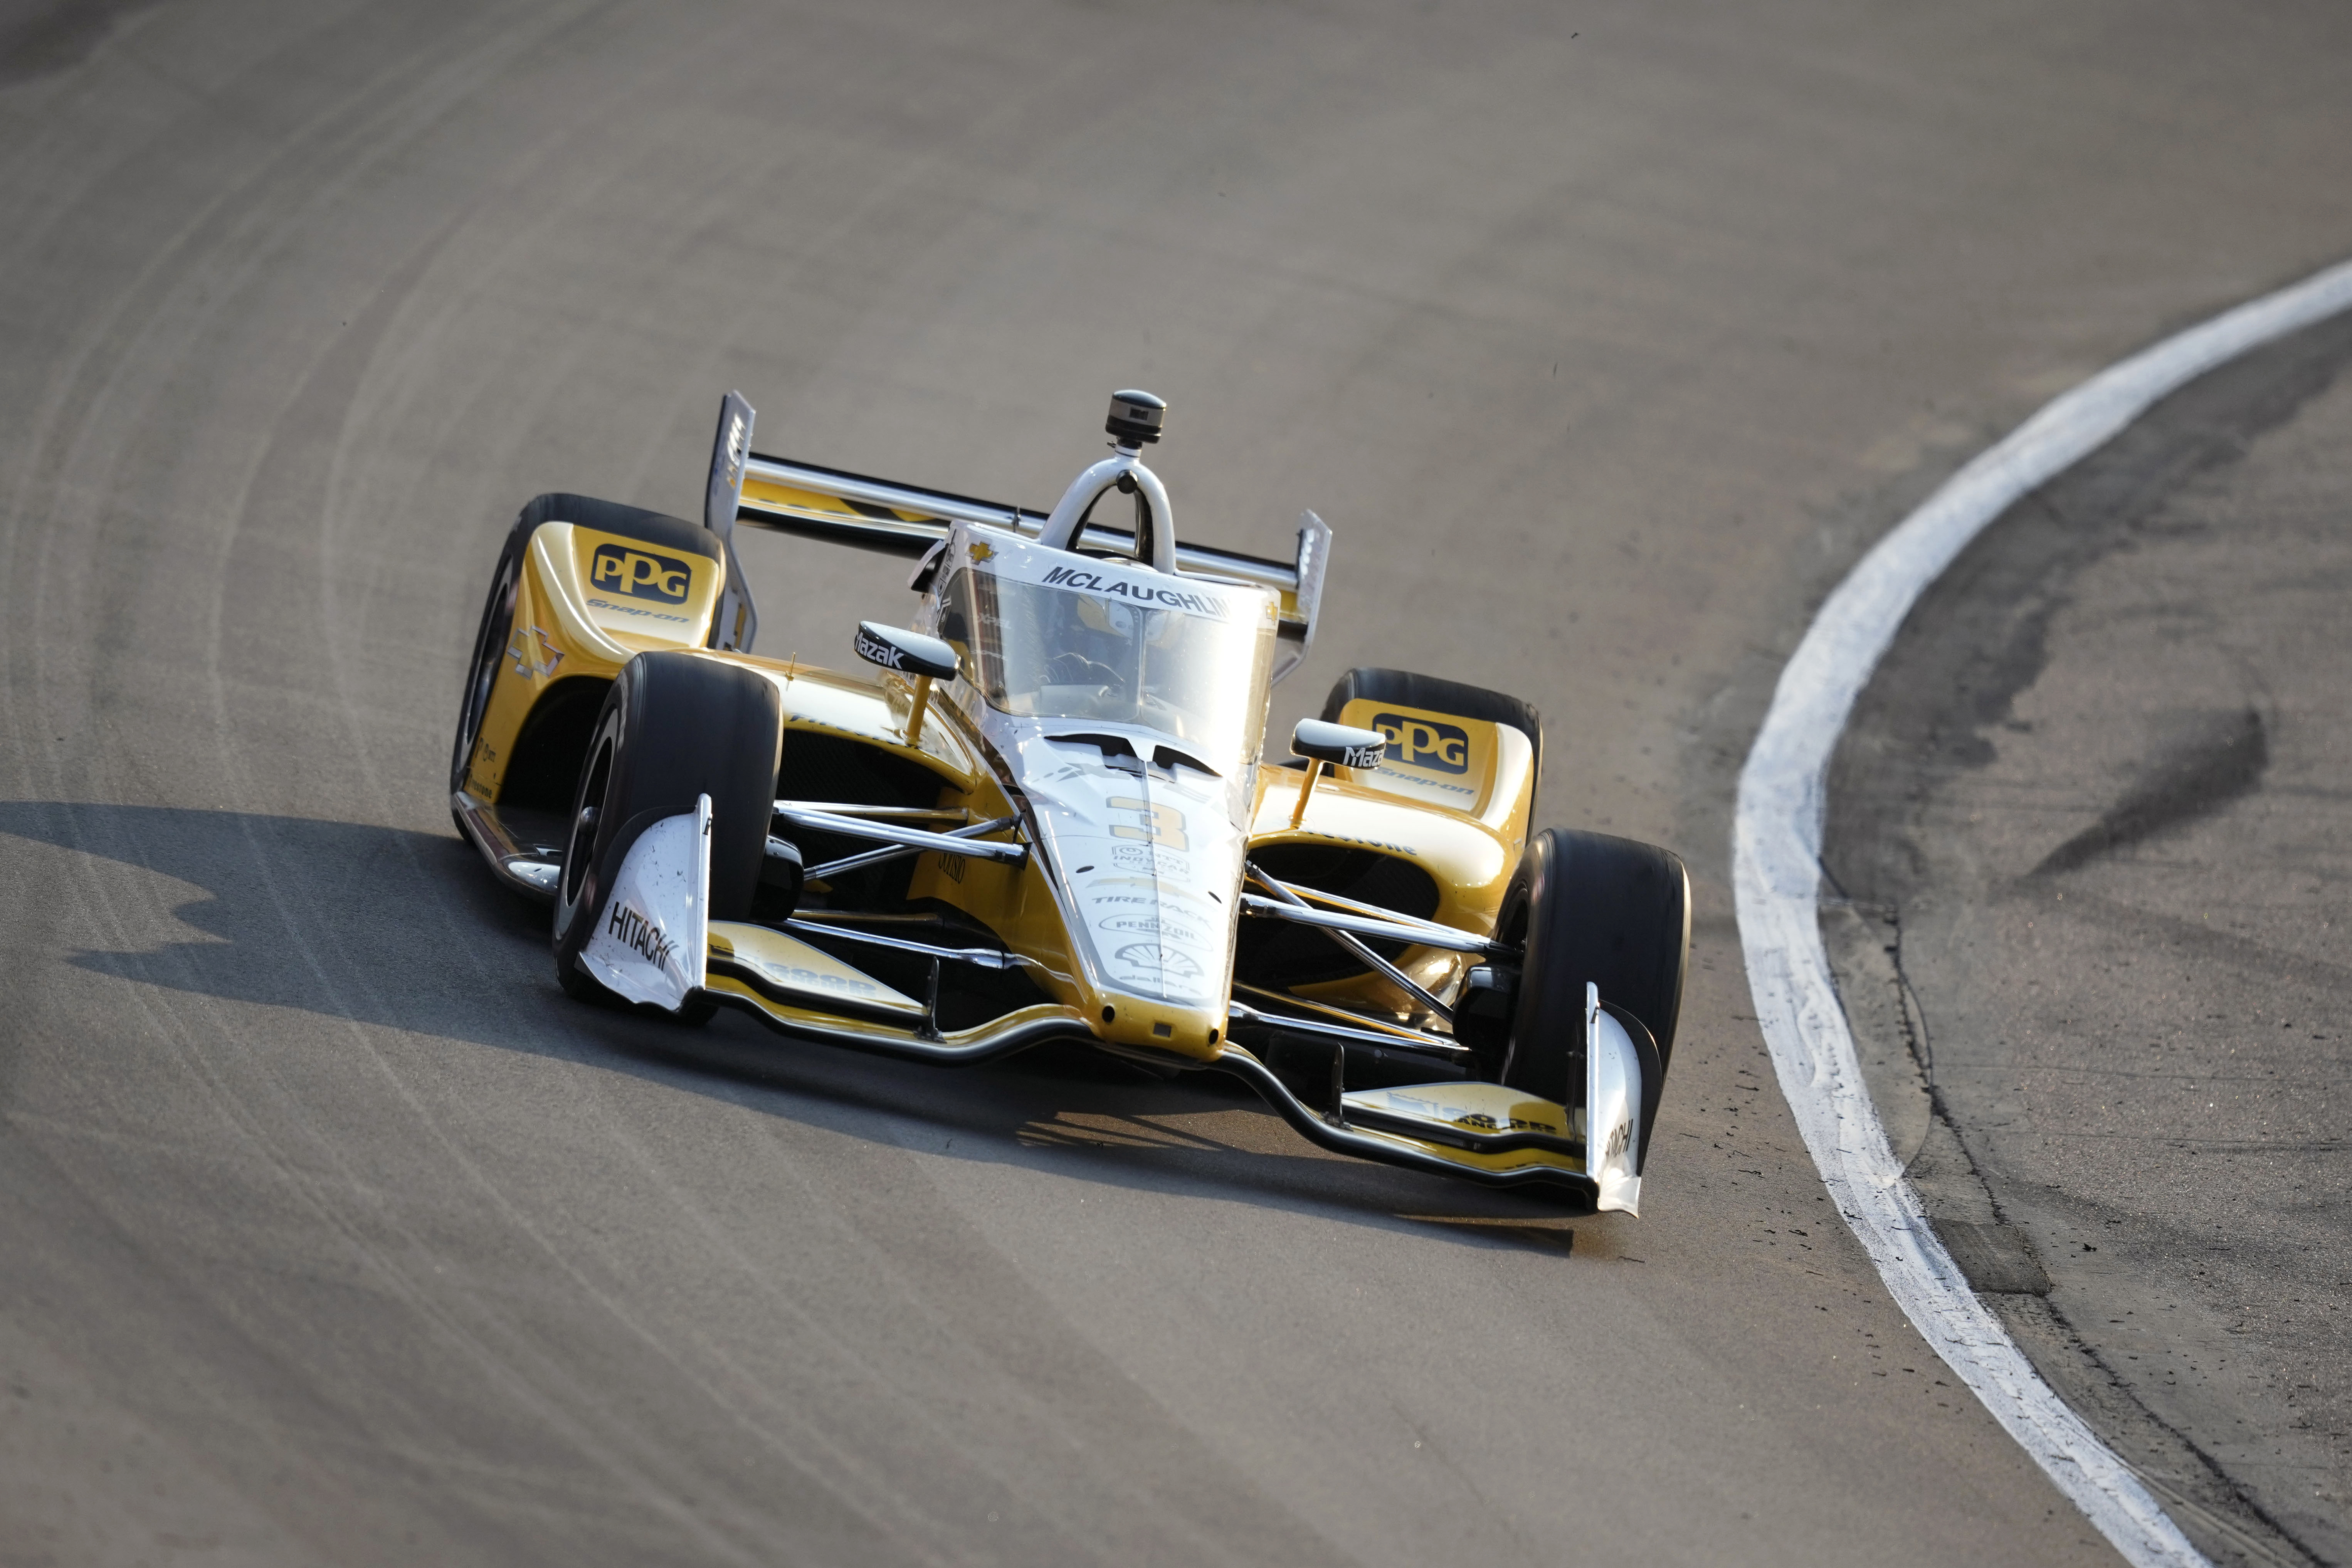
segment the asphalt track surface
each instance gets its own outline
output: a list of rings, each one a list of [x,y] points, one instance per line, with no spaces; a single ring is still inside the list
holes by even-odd
[[[2053,392],[2167,330],[2352,251],[2352,16],[2335,6],[1623,7],[341,5],[258,3],[10,11],[0,99],[0,1551],[12,1562],[2112,1562],[2111,1554],[1981,1412],[1947,1385],[1822,1200],[1749,1019],[1725,881],[1732,780],[1779,667],[1822,592],[1911,500]],[[1339,533],[1326,631],[1276,709],[1283,730],[1350,663],[1389,663],[1501,687],[1538,703],[1551,732],[1542,816],[1670,843],[1693,865],[1702,922],[1643,1220],[1590,1219],[1319,1155],[1215,1085],[1147,1086],[1049,1062],[950,1076],[798,1048],[730,1018],[696,1036],[562,1001],[538,913],[503,896],[452,836],[440,793],[457,676],[500,527],[528,496],[560,486],[690,512],[720,391],[752,398],[764,449],[1036,505],[1095,454],[1102,394],[1139,382],[1176,405],[1158,454],[1183,532],[1270,550],[1310,505]],[[842,659],[855,618],[904,613],[896,564],[754,539],[764,650]]]

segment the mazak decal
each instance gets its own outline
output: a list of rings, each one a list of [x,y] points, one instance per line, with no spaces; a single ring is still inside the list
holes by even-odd
[[[1105,576],[1098,572],[1067,566],[1055,566],[1045,573],[1042,581],[1047,584],[1169,607],[1215,619],[1230,618],[1230,601],[1212,595]]]
[[[902,650],[893,644],[870,635],[861,626],[854,638],[855,651],[861,659],[895,671],[904,672],[904,656]]]
[[[1439,721],[1382,712],[1372,719],[1371,726],[1387,737],[1392,751],[1389,760],[1412,768],[1457,774],[1469,771],[1469,736],[1464,729]]]
[[[591,560],[590,584],[600,590],[674,604],[685,603],[691,581],[691,568],[686,561],[605,542],[596,547]]]

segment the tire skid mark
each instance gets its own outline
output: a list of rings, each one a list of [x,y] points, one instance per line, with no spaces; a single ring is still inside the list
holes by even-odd
[[[1895,1159],[1865,1086],[1823,946],[1817,911],[1828,766],[1853,703],[1916,601],[1975,537],[2013,505],[2114,437],[2162,397],[2244,353],[2352,308],[2352,262],[2345,262],[2161,342],[2063,395],[1960,469],[1876,544],[1831,594],[1787,665],[1741,773],[1733,835],[1735,897],[1751,993],[1780,1086],[1826,1186],[1895,1300],[1936,1351],[2053,1480],[2136,1568],[2184,1568],[2206,1563],[2142,1482],[2047,1385],[1954,1264]]]

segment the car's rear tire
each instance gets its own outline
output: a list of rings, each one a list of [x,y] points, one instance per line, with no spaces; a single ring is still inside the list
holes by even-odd
[[[1335,723],[1349,701],[1361,699],[1507,725],[1520,731],[1534,747],[1540,768],[1541,721],[1533,705],[1504,693],[1413,672],[1362,666],[1349,670],[1331,688],[1320,717]]]
[[[650,652],[633,658],[605,695],[575,789],[557,889],[554,931],[557,979],[567,994],[583,1000],[610,999],[611,994],[582,970],[577,962],[626,854],[645,829],[667,817],[694,811],[698,795],[712,798],[710,917],[739,921],[750,915],[772,814],[782,728],[781,710],[775,686],[749,668],[686,652]],[[688,1021],[708,1019],[708,1004],[688,1009]]]
[[[532,535],[544,521],[562,521],[665,548],[724,560],[721,544],[707,531],[679,519],[590,497],[553,491],[536,498],[522,510],[509,529],[494,571],[469,663],[453,750],[450,783],[452,795],[463,788],[502,659],[512,637],[518,588]]]
[[[511,638],[518,586],[529,533],[519,525],[511,530],[494,570],[492,583],[478,623],[473,655],[469,663],[453,750],[449,787],[453,795],[464,786],[501,660]]]
[[[1677,856],[1655,846],[1601,834],[1547,828],[1533,837],[1500,904],[1497,937],[1524,948],[1507,1034],[1485,1043],[1484,1064],[1500,1081],[1562,1105],[1576,1106],[1584,1093],[1584,987],[1596,984],[1604,1005],[1643,1026],[1633,1034],[1637,1047],[1654,1043],[1654,1068],[1645,1060],[1642,1145],[1644,1149],[1677,1026],[1689,946],[1690,899],[1686,872]]]

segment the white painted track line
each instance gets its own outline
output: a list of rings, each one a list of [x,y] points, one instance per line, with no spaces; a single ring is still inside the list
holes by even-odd
[[[1733,847],[1738,917],[1755,1007],[1781,1087],[1826,1186],[1894,1297],[1932,1347],[2126,1558],[2138,1566],[2206,1563],[2134,1475],[2051,1390],[1973,1292],[1934,1232],[1892,1152],[1863,1080],[1818,930],[1817,906],[1827,770],[1849,710],[1916,600],[1980,531],[2015,502],[2100,447],[2166,395],[2246,352],[2352,307],[2352,262],[2346,262],[2170,338],[2067,392],[1958,471],[1877,544],[1830,595],[1785,669],[1740,777]]]

